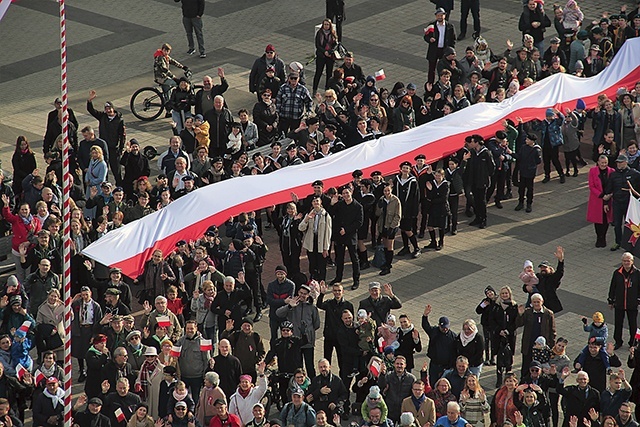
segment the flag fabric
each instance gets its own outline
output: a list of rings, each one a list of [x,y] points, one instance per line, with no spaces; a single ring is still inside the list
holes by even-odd
[[[312,192],[311,182],[322,179],[326,189],[351,182],[353,170],[361,169],[366,177],[375,169],[386,175],[396,173],[402,160],[413,160],[416,155],[423,154],[430,163],[454,153],[464,145],[464,138],[471,134],[479,134],[487,138],[503,127],[503,120],[520,117],[525,121],[543,118],[547,108],[555,108],[562,111],[575,108],[577,99],[583,99],[588,109],[597,105],[597,98],[601,93],[613,98],[619,87],[632,88],[640,77],[640,38],[631,38],[626,41],[609,66],[596,76],[589,78],[580,78],[564,73],[558,73],[542,80],[500,103],[479,103],[407,131],[362,143],[328,157],[301,165],[287,167],[265,175],[248,175],[199,188],[162,209],[108,233],[84,249],[83,254],[105,265],[121,268],[122,273],[130,277],[138,277],[155,249],[168,253],[175,249],[175,243],[181,240],[196,240],[202,237],[209,226],[222,223],[233,215],[291,201],[291,192],[303,198]]]
[[[635,339],[639,341],[640,341],[640,328],[637,328],[635,335]]]
[[[636,256],[640,256],[640,244],[638,244],[640,237],[640,200],[636,199],[635,197],[631,196],[629,201],[623,231],[621,246],[626,250]]]
[[[212,340],[210,339],[201,339],[200,342],[200,349],[203,353],[205,351],[209,351],[213,350]]]
[[[22,331],[26,334],[29,330],[31,326],[32,322],[30,321],[24,321],[22,325],[17,329],[21,331]]]
[[[369,365],[369,370],[373,376],[377,378],[380,375],[381,371],[382,364],[382,360],[376,357],[372,357],[372,358]]]
[[[45,375],[38,369],[37,368],[34,374],[35,378],[35,383],[38,384],[43,380],[46,379]]]
[[[175,357],[179,357],[181,353],[181,346],[172,346],[170,353],[170,356]]]
[[[18,363],[16,367],[16,375],[18,379],[22,380],[22,379],[27,372],[29,372],[22,364]]]
[[[114,416],[115,415],[118,422],[122,422],[125,421],[126,418],[121,408],[117,408],[114,412]]]
[[[170,316],[159,316],[155,318],[159,326],[166,327],[168,327],[167,328],[171,326],[171,321],[169,317]]]
[[[12,0],[0,0],[0,19],[1,21],[7,11],[10,4],[11,4]]]
[[[383,69],[380,69],[380,70],[374,73],[375,80],[378,81],[384,80],[386,77],[385,73]]]
[[[425,35],[427,35],[431,34],[435,32],[435,28],[434,25],[430,25],[424,29]]]

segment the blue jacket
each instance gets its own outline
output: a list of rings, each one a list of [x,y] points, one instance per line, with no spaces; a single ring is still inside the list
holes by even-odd
[[[564,122],[565,117],[562,113],[558,112],[556,117],[550,123],[546,119],[542,121],[535,123],[534,128],[541,132],[541,146],[544,146],[546,138],[547,128],[549,133],[549,142],[553,148],[563,144],[562,130],[562,126]]]
[[[531,146],[523,144],[514,155],[518,160],[517,166],[522,177],[527,178],[534,178],[536,174],[537,165],[541,163],[541,149],[539,145],[535,144]]]
[[[445,415],[446,416],[442,416],[436,420],[436,427],[465,427],[465,425],[469,423],[463,418],[459,416],[456,422],[451,422],[447,416]]]

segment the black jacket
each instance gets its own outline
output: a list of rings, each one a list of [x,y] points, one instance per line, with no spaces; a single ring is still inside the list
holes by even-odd
[[[349,392],[346,388],[342,380],[337,375],[329,373],[329,375],[325,376],[321,374],[313,378],[307,391],[306,395],[312,395],[313,397],[312,405],[316,411],[323,410],[328,413],[330,413],[329,404],[333,403],[340,407],[349,397]],[[331,389],[330,393],[326,395],[321,393],[320,390],[327,385]]]
[[[267,64],[266,59],[266,54],[263,54],[262,56],[256,59],[252,67],[249,78],[249,91],[253,93],[257,92],[260,82],[266,75]],[[283,61],[276,55],[273,64],[275,68],[275,76],[279,78],[281,82],[285,82],[285,75],[286,67]]]
[[[429,346],[427,352],[427,356],[435,363],[443,366],[448,369],[455,366],[455,360],[457,356],[457,344],[458,338],[457,334],[450,330],[445,333],[441,331],[438,325],[432,325],[429,323],[428,316],[422,315],[422,326],[429,338]]]
[[[333,240],[337,241],[340,240],[346,244],[355,245],[357,242],[357,232],[364,222],[364,214],[362,205],[355,200],[354,200],[349,204],[341,201],[327,209],[333,217]],[[340,236],[340,231],[343,227],[345,234]]]
[[[112,427],[126,427],[128,421],[135,411],[135,408],[141,400],[139,396],[130,392],[124,396],[120,396],[117,392],[113,391],[106,396],[103,400],[105,411],[110,417]],[[119,422],[115,415],[115,411],[120,408],[125,416],[125,420]]]
[[[628,180],[635,189],[640,183],[640,172],[628,167],[626,169],[622,170],[616,168],[609,176],[605,190],[605,194],[613,194],[613,202],[616,204],[624,204],[626,210],[626,205],[629,203],[630,193],[627,182]]]
[[[463,346],[459,335],[456,341],[457,354],[461,356],[465,356],[469,361],[469,366],[474,367],[482,365],[484,360],[483,356],[485,345],[484,339],[481,333],[477,333],[474,339],[465,346]]]
[[[228,83],[225,78],[221,78],[221,83],[218,85],[213,85],[208,95],[212,100],[216,96],[221,95],[226,92],[229,87]],[[199,114],[203,115],[207,112],[203,110],[202,99],[205,95],[206,90],[202,89],[196,93],[195,98],[195,114]],[[197,0],[202,1],[204,0]]]
[[[471,157],[468,162],[466,170],[467,182],[469,182],[472,188],[480,188],[489,186],[489,181],[495,170],[495,164],[491,152],[485,147],[481,147],[480,151],[471,150]]]
[[[195,18],[199,16],[202,17],[204,12],[205,2],[204,0],[173,0],[177,3],[182,2],[182,9],[183,17],[190,18]]]
[[[547,27],[551,27],[551,22],[546,14],[541,10],[541,6],[536,5],[536,9],[534,11],[530,11],[526,5],[525,5],[519,21],[519,29],[524,35],[529,34],[534,38],[534,42],[541,42],[544,38],[544,33]],[[540,26],[536,28],[531,27],[533,22],[539,22]]]
[[[517,165],[520,175],[524,178],[535,178],[537,167],[541,162],[541,149],[539,145],[535,144],[532,147],[524,143],[513,156],[518,160]]]
[[[75,424],[76,424],[80,427],[111,427],[111,422],[109,418],[105,415],[101,413],[93,414],[87,409],[81,412],[75,413],[73,419]]]
[[[432,21],[427,28],[433,25],[434,30],[432,33],[424,34],[423,38],[428,44],[428,49],[426,57],[427,60],[431,61],[441,59],[438,55],[438,48],[439,32],[437,24],[437,21]],[[454,26],[449,22],[445,20],[445,29],[444,48],[449,47],[455,47],[456,38]],[[431,38],[435,38],[435,42],[431,43]]]
[[[396,349],[395,354],[404,356],[406,359],[406,368],[409,372],[414,368],[415,364],[414,359],[414,353],[418,353],[422,351],[422,343],[419,337],[417,343],[413,340],[412,332],[403,333],[399,327],[398,329],[398,339],[399,347]]]
[[[560,283],[564,273],[564,261],[558,261],[556,269],[554,273],[548,275],[544,275],[539,273],[536,274],[539,280],[539,284],[537,286],[539,292],[542,296],[544,300],[544,305],[556,314],[563,310],[562,304],[558,297],[556,290],[560,287]]]
[[[128,152],[124,152],[120,161],[120,164],[124,166],[124,176],[123,180],[133,189],[133,182],[142,176],[150,176],[150,167],[148,158],[140,153],[136,156]],[[127,196],[131,197],[133,195],[128,193]]]
[[[99,134],[101,139],[105,140],[109,149],[110,156],[119,156],[124,146],[126,134],[124,121],[120,112],[116,112],[114,119],[109,119],[106,113],[98,111],[95,109],[91,101],[87,101],[87,111],[95,118],[99,121]]]
[[[608,297],[608,304],[613,305],[618,310],[638,310],[638,291],[640,283],[640,271],[634,265],[628,273],[622,266],[617,269],[613,273],[610,285]]]
[[[352,303],[343,299],[338,302],[335,298],[325,301],[323,292],[319,294],[317,301],[317,307],[325,311],[324,334],[325,340],[328,338],[336,339],[338,327],[343,323],[341,318],[343,310],[349,310],[353,315],[354,311],[354,308]]]
[[[358,309],[364,309],[367,313],[371,313],[371,318],[376,321],[378,326],[379,326],[386,322],[391,309],[398,309],[402,308],[402,302],[395,296],[392,298],[386,295],[382,295],[378,300],[373,300],[370,296],[365,299],[360,301]]]
[[[565,387],[563,383],[560,383],[557,389],[559,393],[563,396],[563,406],[565,409],[565,416],[563,424],[563,427],[568,427],[570,417],[574,415],[578,418],[578,427],[584,427],[582,420],[589,417],[588,413],[590,408],[594,408],[598,413],[600,409],[600,394],[597,390],[590,386],[587,386],[588,393],[584,390],[580,390],[578,386],[574,385]]]
[[[402,207],[402,218],[413,218],[418,216],[421,189],[418,188],[418,181],[414,176],[410,176],[405,183],[400,183],[400,175],[398,175],[394,181],[393,194],[395,195],[400,199]]]
[[[303,364],[302,351],[302,346],[308,344],[306,336],[304,334],[302,338],[293,336],[288,338],[278,338],[272,348],[267,354],[264,360],[269,364],[276,356],[278,359],[278,363],[280,372],[292,374],[298,368],[302,368]]]
[[[209,123],[210,127],[209,133],[210,137],[210,148],[219,149],[226,149],[226,145],[228,141],[228,136],[231,131],[231,126],[234,121],[231,113],[229,109],[224,107],[219,113],[215,108],[210,110],[204,114],[204,119]],[[210,150],[210,158],[217,154]]]

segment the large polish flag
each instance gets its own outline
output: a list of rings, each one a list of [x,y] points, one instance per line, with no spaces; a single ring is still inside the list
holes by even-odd
[[[3,18],[9,7],[9,6],[13,0],[0,0],[0,21]]]
[[[222,224],[232,215],[290,201],[292,191],[302,198],[312,192],[311,183],[318,179],[323,180],[326,188],[350,182],[352,170],[361,169],[367,177],[375,169],[386,175],[397,172],[399,164],[405,160],[411,160],[418,154],[425,154],[429,163],[453,153],[463,146],[465,136],[475,132],[488,138],[502,127],[503,119],[520,117],[525,121],[544,118],[546,108],[555,108],[561,111],[574,108],[578,99],[583,99],[589,109],[597,105],[597,96],[604,93],[612,98],[620,87],[631,88],[640,78],[640,38],[634,38],[627,41],[615,57],[611,65],[598,75],[591,78],[581,78],[564,74],[556,74],[537,83],[500,103],[479,103],[417,128],[364,143],[323,159],[297,166],[291,166],[269,174],[236,178],[207,186],[179,199],[160,211],[110,232],[83,250],[85,255],[105,265],[121,268],[124,274],[134,278],[142,271],[144,263],[156,248],[168,253],[173,250],[177,241],[199,239],[209,226]]]

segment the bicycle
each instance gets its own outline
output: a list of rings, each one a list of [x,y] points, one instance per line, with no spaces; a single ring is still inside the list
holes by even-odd
[[[267,391],[260,402],[264,405],[266,417],[269,417],[271,407],[274,403],[279,413],[286,403],[282,399],[280,393],[280,379],[283,378],[288,380],[294,375],[290,373],[279,373],[279,370],[267,368],[268,380],[268,386]]]
[[[160,117],[165,110],[170,110],[167,106],[168,99],[170,99],[173,88],[167,93],[166,100],[159,83],[156,87],[144,87],[135,91],[131,97],[130,102],[130,109],[133,115],[140,120],[145,121],[152,121]],[[185,71],[184,76],[190,80],[192,73],[191,71]],[[201,89],[203,85],[191,85],[192,90]]]

